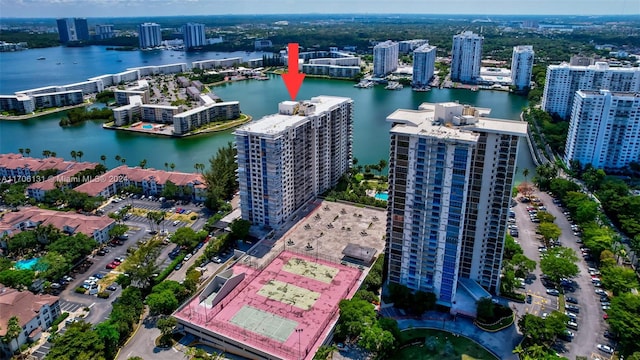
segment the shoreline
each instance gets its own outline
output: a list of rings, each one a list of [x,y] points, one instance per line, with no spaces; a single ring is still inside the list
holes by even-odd
[[[11,121],[19,121],[31,119],[45,116],[58,113],[60,112],[67,111],[74,108],[85,107],[95,104],[92,102],[88,102],[90,103],[85,103],[74,105],[56,108],[39,113],[35,113],[20,115],[14,116],[16,115],[0,115],[0,121],[4,120]]]
[[[250,121],[254,118],[247,114],[241,114],[246,117],[242,119],[231,120],[226,123],[202,129],[197,129],[188,133],[179,135],[171,133],[164,133],[151,130],[134,128],[127,128],[112,126],[102,125],[102,128],[106,130],[129,132],[154,136],[173,138],[184,138],[201,135],[213,134],[231,129],[242,125]]]

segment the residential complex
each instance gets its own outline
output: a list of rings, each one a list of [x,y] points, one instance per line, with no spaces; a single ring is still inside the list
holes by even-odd
[[[18,319],[21,330],[16,340],[8,341],[0,341],[0,358],[7,359],[11,358],[15,351],[28,342],[34,342],[41,338],[42,332],[49,328],[53,322],[61,313],[59,299],[57,296],[49,295],[35,295],[29,291],[20,291],[0,284],[0,305],[3,309],[0,312],[0,336],[4,337],[7,333],[9,320],[14,316]]]
[[[161,45],[162,39],[161,28],[159,24],[153,23],[144,23],[139,25],[138,29],[139,37],[139,47],[142,49],[157,47]]]
[[[394,71],[398,68],[398,64],[399,48],[398,43],[388,40],[389,41],[382,42],[373,47],[373,77],[384,77]]]
[[[511,67],[511,75],[512,85],[519,91],[530,88],[532,71],[534,63],[534,53],[533,46],[527,45],[520,45],[513,48]]]
[[[569,130],[566,142],[564,162],[568,164],[572,161],[578,160],[582,166],[590,164],[597,168],[602,168],[608,171],[622,170],[628,167],[630,162],[640,162],[640,108],[640,92],[613,92],[606,90],[595,91],[585,90],[575,92]]]
[[[436,293],[439,304],[451,307],[454,303],[459,279],[471,279],[492,293],[499,293],[501,264],[519,140],[527,131],[527,123],[486,118],[490,110],[453,103],[425,104],[417,110],[397,110],[386,119],[392,124],[389,175],[389,196],[387,233],[388,281],[405,285],[412,289]]]
[[[470,31],[466,31],[453,36],[453,41],[451,65],[451,80],[464,83],[475,83],[480,75],[480,71],[482,55],[482,49],[484,37],[476,34]]]
[[[89,35],[89,31],[86,18],[62,18],[56,20],[58,29],[59,37],[61,43],[66,44],[70,42],[85,41],[90,39]]]
[[[347,172],[351,165],[352,155],[353,103],[351,99],[342,97],[319,96],[303,102],[287,101],[279,103],[278,114],[271,115],[238,128],[234,133],[237,147],[238,177],[240,192],[240,204],[243,219],[251,221],[253,224],[266,226],[277,229],[283,226],[302,205],[336,185],[343,174]]]
[[[552,114],[556,114],[562,118],[568,118],[571,114],[576,91],[581,90],[609,90],[613,92],[640,92],[640,68],[625,68],[611,67],[605,62],[596,62],[595,65],[583,66],[573,66],[566,63],[548,66],[547,70],[544,90],[541,104],[542,109]]]
[[[408,54],[412,52],[418,48],[426,44],[428,44],[428,40],[424,39],[411,39],[413,40],[409,40],[399,41],[399,53],[402,54]]]
[[[115,168],[98,177],[75,188],[75,191],[84,193],[92,197],[101,196],[105,199],[117,194],[120,189],[130,186],[134,186],[140,189],[144,195],[150,195],[157,196],[162,193],[165,184],[169,181],[178,187],[180,194],[194,201],[204,201],[207,187],[203,175],[196,173],[188,173],[150,169],[144,169],[137,167],[129,167],[124,165]]]
[[[98,40],[102,40],[111,38],[115,37],[114,26],[110,24],[97,24],[94,29],[95,31],[95,35]]]
[[[413,51],[413,69],[412,86],[415,88],[420,88],[428,86],[434,75],[435,69],[436,51],[436,47],[426,44],[424,44]]]
[[[173,115],[173,124],[174,128],[173,133],[177,135],[182,135],[187,133],[209,123],[219,121],[231,120],[239,118],[241,114],[240,109],[239,101],[220,102],[220,103],[213,101],[208,95],[199,95],[202,105],[198,107]]]
[[[317,64],[302,64],[302,72],[306,74],[315,75],[319,75],[331,77],[336,78],[344,78],[349,79],[353,78],[359,74],[361,70],[359,66],[345,66],[339,65]]]
[[[194,23],[188,23],[183,26],[183,32],[184,46],[185,50],[187,50],[198,47],[202,47],[206,44],[205,29],[204,24]]]
[[[12,236],[19,232],[34,228],[40,225],[45,226],[50,225],[67,234],[71,235],[79,233],[85,234],[100,243],[104,243],[110,239],[109,230],[115,226],[115,220],[108,217],[93,216],[80,214],[73,212],[65,212],[36,208],[38,207],[25,207],[16,212],[10,212],[5,214],[0,220],[0,238],[5,235]],[[0,246],[6,249],[6,243],[2,242]]]

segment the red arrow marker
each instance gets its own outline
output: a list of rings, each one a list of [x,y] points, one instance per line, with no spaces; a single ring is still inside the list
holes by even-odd
[[[305,74],[298,72],[299,48],[299,43],[288,43],[288,73],[283,73],[282,77],[285,84],[292,100],[296,100],[295,99],[305,76]]]

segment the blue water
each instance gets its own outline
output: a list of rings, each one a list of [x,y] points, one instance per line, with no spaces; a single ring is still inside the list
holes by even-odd
[[[388,201],[388,192],[380,192],[375,195],[375,198],[379,200]]]
[[[31,270],[38,263],[39,259],[40,258],[33,258],[25,260],[21,260],[17,262],[16,263],[14,267],[19,270]]]
[[[154,127],[151,125],[143,125],[142,128],[145,129],[151,129]]]

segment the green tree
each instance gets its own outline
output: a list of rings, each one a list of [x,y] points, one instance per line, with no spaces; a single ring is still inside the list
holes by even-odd
[[[161,193],[161,196],[165,197],[168,199],[175,199],[179,196],[180,190],[177,185],[169,180],[167,180],[164,185],[163,189]]]
[[[582,179],[584,183],[588,190],[593,191],[599,189],[602,182],[606,176],[606,173],[601,169],[596,169],[591,166],[587,166],[585,170],[582,175]]]
[[[50,350],[44,359],[51,360],[87,360],[91,359],[100,360],[105,360],[104,352],[105,348],[105,344],[96,331],[92,330],[92,324],[81,321],[66,327],[67,331],[61,336],[57,338]]]
[[[516,254],[508,263],[514,267],[516,277],[525,278],[532,272],[536,269],[536,262],[530,259],[523,254]]]
[[[538,225],[538,232],[542,235],[546,247],[550,247],[551,241],[556,240],[560,237],[561,233],[561,229],[554,223],[543,222]]]
[[[235,239],[245,239],[248,237],[251,224],[249,221],[240,218],[233,221],[230,225],[231,232],[231,236]]]
[[[156,324],[157,328],[161,330],[161,336],[166,336],[171,334],[176,326],[177,326],[177,319],[171,316],[166,316],[168,317],[163,317],[157,320]]]
[[[151,314],[161,314],[168,315],[178,308],[179,303],[176,297],[172,292],[168,291],[164,291],[162,292],[149,294],[146,299],[146,302],[149,307]]]
[[[77,158],[78,156],[79,161],[81,161],[84,154],[84,152],[80,150],[76,152]]]
[[[106,165],[106,162],[107,156],[103,154],[100,157],[100,158],[104,165]]]
[[[611,308],[607,311],[609,324],[611,328],[620,338],[619,342],[622,348],[622,354],[628,354],[640,351],[640,342],[637,341],[640,337],[640,321],[638,321],[638,314],[640,314],[640,296],[632,293],[624,293],[613,298],[611,304]]]
[[[22,327],[20,325],[20,321],[17,316],[13,316],[9,318],[7,325],[7,329],[3,341],[11,345],[15,341],[15,347],[17,350],[18,346],[17,339],[22,331]]]
[[[66,257],[54,251],[49,251],[42,257],[41,257],[36,265],[35,269],[42,272],[43,276],[49,280],[52,281],[56,280],[63,276],[71,269],[71,265]]]
[[[605,288],[612,291],[614,296],[617,296],[623,293],[632,291],[630,289],[638,289],[639,286],[635,271],[632,269],[620,266],[609,266],[611,267],[602,268],[602,283]]]
[[[576,264],[578,259],[573,250],[565,247],[556,247],[548,250],[546,256],[540,260],[540,265],[541,271],[549,277],[553,281],[557,283],[559,282],[561,278],[570,278],[575,276],[580,272]]]
[[[141,246],[133,253],[129,256],[123,266],[125,272],[128,273],[133,284],[142,288],[146,288],[151,285],[151,282],[153,275],[159,273],[159,267],[156,262],[160,253],[159,241],[151,241]]]
[[[70,154],[73,160],[76,161],[77,157],[77,152],[75,150],[71,150]]]
[[[188,227],[183,227],[176,230],[170,240],[178,245],[185,246],[191,248],[195,247],[198,243],[198,238],[195,232],[192,228]]]
[[[336,339],[356,338],[363,332],[366,327],[370,327],[375,323],[376,315],[374,308],[372,304],[363,300],[354,299],[350,300],[343,300],[339,303],[340,313],[340,318],[336,330]]]
[[[108,321],[99,323],[95,328],[95,331],[98,336],[103,342],[105,346],[105,355],[107,359],[114,359],[119,347],[119,341],[120,335],[116,326]]]
[[[554,222],[556,218],[548,212],[544,211],[538,211],[536,215],[537,219],[541,222],[539,223],[552,223]]]
[[[358,344],[365,349],[375,354],[377,359],[384,359],[388,357],[395,347],[395,340],[391,332],[384,330],[377,324],[366,327],[362,333]]]
[[[600,226],[594,223],[591,223],[583,227],[583,233],[582,238],[585,246],[590,249],[594,257],[599,258],[602,251],[606,250],[611,248],[613,243],[613,238],[616,234],[608,227]]]
[[[147,159],[142,159],[144,160],[141,160],[139,164],[140,168],[144,169],[146,167],[147,163]]]
[[[110,238],[116,238],[121,236],[125,234],[129,229],[130,228],[126,225],[122,224],[117,224],[109,230],[108,234]]]

